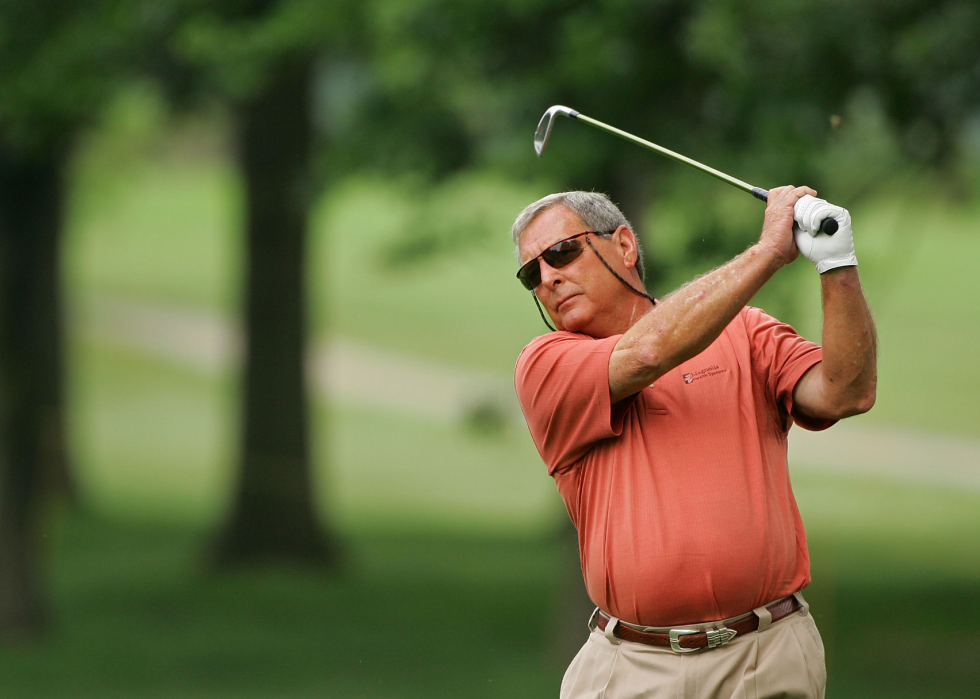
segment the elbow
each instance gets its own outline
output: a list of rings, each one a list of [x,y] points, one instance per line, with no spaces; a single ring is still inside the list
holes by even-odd
[[[873,390],[861,396],[855,401],[852,414],[857,415],[866,413],[870,411],[876,402],[876,391]]]
[[[855,403],[856,414],[861,414],[869,412],[875,404],[876,400],[877,377],[876,372],[871,372],[869,378],[864,382],[863,390],[857,391],[857,399]]]
[[[663,354],[658,348],[647,345],[637,349],[634,360],[637,368],[646,373],[662,374]]]
[[[664,373],[661,369],[662,354],[654,349],[647,347],[632,347],[627,350],[620,352],[614,351],[610,360],[609,375],[610,397],[614,404],[625,398],[638,392],[652,383]]]
[[[870,411],[876,402],[876,388],[873,384],[868,390],[861,392],[855,393],[849,400],[843,401],[839,404],[838,419],[849,417],[866,413]]]
[[[865,413],[875,407],[875,401],[878,397],[878,391],[873,385],[870,391],[864,394],[858,402],[857,408],[858,410],[858,414]]]

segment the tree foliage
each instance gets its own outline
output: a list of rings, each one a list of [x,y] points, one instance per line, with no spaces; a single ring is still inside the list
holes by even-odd
[[[651,206],[685,222],[682,260],[719,261],[745,245],[758,223],[758,206],[734,204],[721,185],[649,153],[579,125],[559,122],[550,150],[538,161],[530,148],[536,119],[552,104],[567,105],[766,188],[788,182],[813,184],[824,194],[848,205],[910,167],[954,174],[963,133],[980,106],[980,5],[962,0],[818,0],[814,2],[745,0],[527,0],[491,3],[439,0],[400,2],[376,0],[366,5],[364,51],[321,79],[347,85],[347,100],[326,107],[348,115],[335,126],[332,162],[339,172],[366,167],[396,172],[411,168],[439,179],[466,168],[492,168],[513,177],[547,179],[556,187],[607,190],[642,228]],[[663,272],[663,260],[652,259],[650,267]]]
[[[423,99],[450,112],[468,137],[473,163],[496,163],[520,173],[528,146],[512,144],[551,103],[564,103],[698,155],[750,155],[778,148],[783,171],[803,170],[832,135],[831,115],[842,114],[856,95],[874,92],[892,126],[902,135],[902,148],[911,159],[937,163],[953,155],[960,131],[980,102],[980,47],[975,40],[980,26],[980,6],[961,0],[766,2],[759,0],[604,0],[588,3],[561,0],[485,3],[432,0],[414,3],[375,3],[372,15],[372,65],[377,101],[397,105]],[[561,160],[578,177],[622,158],[623,149],[585,146]]]
[[[84,3],[71,0],[47,0],[40,2],[5,0],[0,6],[0,141],[8,149],[22,152],[35,151],[65,144],[79,128],[92,122],[100,112],[107,98],[119,85],[121,80],[134,77],[148,65],[148,49],[168,31],[173,5],[167,2],[155,3],[132,0],[96,0]]]

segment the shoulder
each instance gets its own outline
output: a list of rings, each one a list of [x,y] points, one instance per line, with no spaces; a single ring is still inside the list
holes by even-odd
[[[519,356],[517,363],[518,372],[524,366],[531,362],[547,356],[557,354],[574,347],[582,346],[582,343],[597,343],[602,341],[586,335],[564,331],[554,331],[536,338],[526,345]]]
[[[759,308],[746,305],[741,311],[737,317],[740,321],[748,327],[753,327],[762,325],[766,326],[774,324],[780,324],[780,321]]]
[[[793,326],[770,315],[761,309],[755,307],[745,306],[736,319],[742,328],[753,343],[764,342],[776,340],[780,341],[802,339],[799,334]]]
[[[545,383],[564,382],[583,379],[587,376],[601,376],[607,387],[609,355],[621,335],[598,339],[585,335],[562,331],[556,331],[535,339],[525,347],[518,359],[515,369],[515,384],[520,394],[525,389],[532,389]]]

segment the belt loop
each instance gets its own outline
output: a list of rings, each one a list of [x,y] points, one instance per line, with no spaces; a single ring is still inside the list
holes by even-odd
[[[621,639],[620,639],[614,635],[614,630],[619,622],[618,618],[610,616],[610,618],[603,632],[604,635],[609,642],[615,645],[621,644]]]
[[[772,623],[772,616],[768,609],[764,606],[760,606],[752,611],[758,617],[759,621],[757,631],[761,633],[769,628]]]
[[[590,616],[587,625],[590,632],[594,631],[597,627],[598,617],[600,610],[597,606]]]
[[[801,592],[797,591],[792,595],[795,597],[801,608],[800,613],[801,616],[806,616],[809,611],[809,605],[803,597]]]

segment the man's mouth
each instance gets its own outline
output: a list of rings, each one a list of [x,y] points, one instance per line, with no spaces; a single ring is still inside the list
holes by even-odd
[[[556,309],[557,312],[561,312],[563,306],[569,301],[575,298],[578,294],[573,294],[563,299],[557,304]]]

